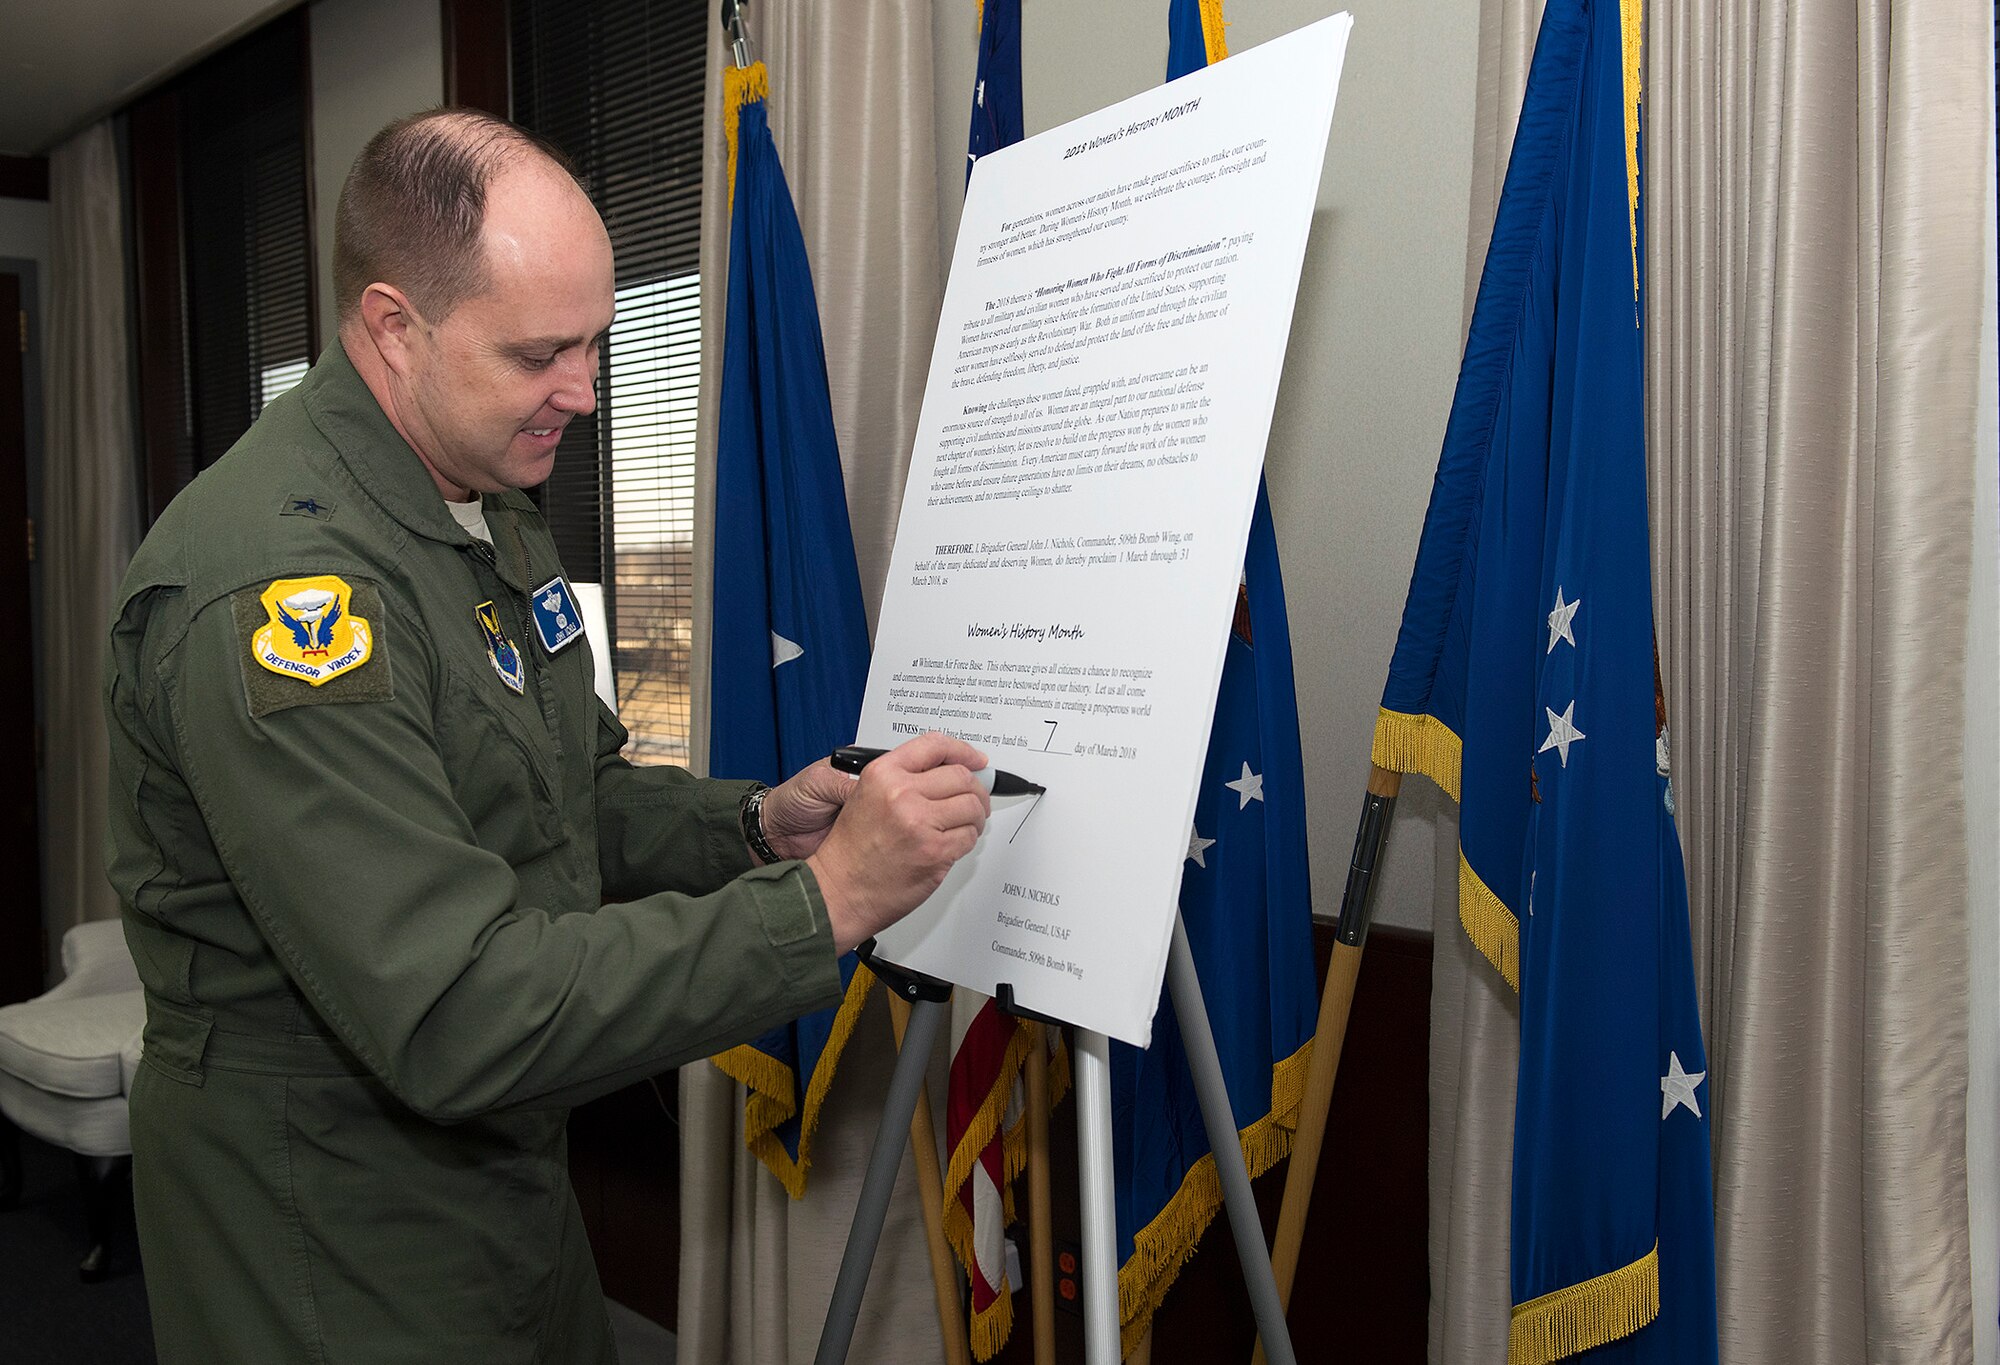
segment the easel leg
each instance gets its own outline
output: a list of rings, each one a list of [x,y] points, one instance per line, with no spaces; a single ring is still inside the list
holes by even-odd
[[[845,1361],[919,1095],[924,1086],[927,1065],[950,1007],[948,1001],[916,1000],[884,1104],[883,1112],[816,1355],[814,1365],[840,1365]]]
[[[1185,928],[1177,914],[1167,968],[1169,986],[1206,1129],[1223,1189],[1224,1201],[1260,1335],[1273,1365],[1296,1365],[1294,1355],[1241,1150],[1240,1141]]]
[[[918,1091],[918,1100],[910,1125],[910,1139],[923,1213],[946,1365],[971,1365],[965,1309],[960,1299],[956,1267],[944,1235],[942,1215],[943,1194],[935,1134],[926,1085]],[[911,1008],[899,995],[886,991],[899,1054],[905,1043]]]
[[[1081,1190],[1082,1242],[1086,1365],[1117,1365],[1120,1361],[1120,1323],[1113,1167],[1109,1041],[1105,1035],[1080,1028],[1076,1030],[1076,1086]]]

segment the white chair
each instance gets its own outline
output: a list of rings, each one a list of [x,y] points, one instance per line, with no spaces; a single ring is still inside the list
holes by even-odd
[[[119,921],[76,925],[65,934],[61,951],[64,979],[36,999],[0,1008],[0,1210],[18,1203],[22,1180],[18,1130],[74,1153],[85,1202],[90,1248],[78,1268],[84,1281],[102,1280],[110,1271],[107,1238],[130,1178],[130,1145],[127,1097],[145,1023],[144,997]]]

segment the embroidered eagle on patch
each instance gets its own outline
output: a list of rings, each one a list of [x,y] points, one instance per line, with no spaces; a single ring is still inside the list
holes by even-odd
[[[270,620],[252,636],[251,649],[256,662],[268,671],[317,687],[368,662],[374,649],[370,622],[351,613],[351,586],[338,576],[321,575],[307,578],[276,580],[259,596]]]

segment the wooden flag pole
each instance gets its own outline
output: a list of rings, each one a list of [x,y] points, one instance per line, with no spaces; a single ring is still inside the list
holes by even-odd
[[[1318,1018],[1298,1129],[1293,1141],[1272,1253],[1272,1266],[1281,1302],[1288,1306],[1293,1284],[1331,1099],[1368,928],[1376,862],[1385,841],[1403,775],[1374,765],[1369,777]],[[1254,1349],[1253,1365],[1266,1365],[1261,1338]]]
[[[1030,1273],[1035,1365],[1055,1365],[1055,1286],[1050,1168],[1046,1025],[1029,1020],[1025,1077],[1030,1209]]]
[[[1025,1071],[1030,1249],[1030,1277],[1035,1365],[1056,1365],[1055,1290],[1049,1136],[1050,1108],[1049,1104],[1046,1024],[1025,1020],[1028,1041]]]
[[[1153,1328],[1150,1323],[1131,1354],[1126,1359],[1123,1365],[1150,1365],[1153,1341]]]
[[[959,1293],[957,1269],[944,1235],[942,1178],[927,1087],[921,1089],[910,1126],[910,1141],[914,1158],[945,1358],[949,1365],[971,1365],[966,1315]],[[892,990],[887,992],[896,1044],[901,1050],[909,1022],[912,1007]]]

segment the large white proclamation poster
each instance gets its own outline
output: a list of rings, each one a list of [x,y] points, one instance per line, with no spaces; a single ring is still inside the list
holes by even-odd
[[[877,943],[886,960],[992,994],[1005,981],[1023,1006],[1143,1046],[1150,1037],[1216,693],[1351,17],[1343,13],[980,160],[969,185],[900,520],[857,738],[884,747],[935,728],[980,745],[995,764],[1046,786],[1044,796],[998,799],[985,836],[934,897]]]

